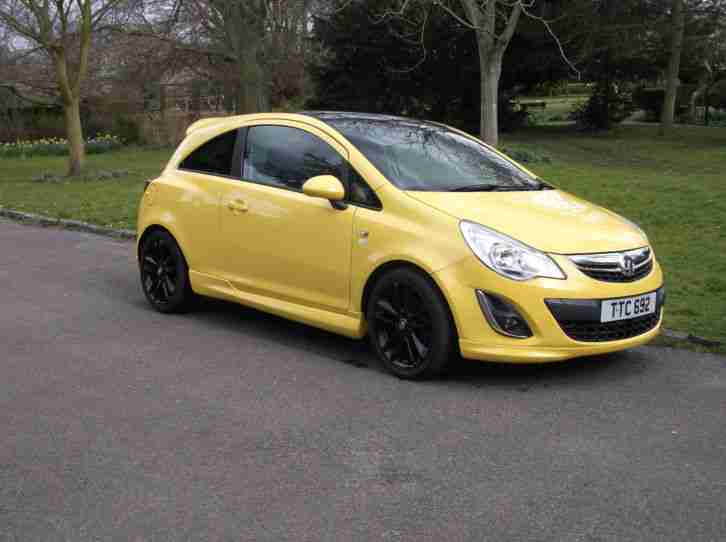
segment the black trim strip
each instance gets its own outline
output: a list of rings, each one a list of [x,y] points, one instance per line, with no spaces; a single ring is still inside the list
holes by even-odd
[[[600,323],[601,309],[601,303],[608,300],[645,295],[655,292],[657,294],[656,301],[656,315],[665,303],[665,289],[662,285],[659,289],[638,294],[599,299],[544,299],[550,311],[558,322],[589,322]]]
[[[244,162],[244,157],[246,154],[246,149],[247,127],[242,127],[238,129],[237,136],[233,152],[233,157],[231,167],[231,177],[241,179],[242,177],[242,169]]]

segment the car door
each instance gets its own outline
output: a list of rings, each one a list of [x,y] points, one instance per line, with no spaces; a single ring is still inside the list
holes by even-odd
[[[250,126],[243,133],[244,156],[240,181],[226,181],[220,199],[220,266],[225,278],[238,289],[307,305],[344,312],[349,306],[350,267],[352,228],[355,207],[349,206],[342,210],[334,209],[328,200],[309,197],[302,193],[302,184],[315,175],[332,174],[344,181],[347,154],[343,147],[324,133],[302,124],[269,122],[265,124]]]

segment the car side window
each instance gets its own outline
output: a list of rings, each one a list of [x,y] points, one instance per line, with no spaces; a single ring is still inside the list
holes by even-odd
[[[379,210],[382,209],[382,204],[374,191],[370,187],[356,170],[351,166],[349,169],[349,194],[348,198],[351,203]]]
[[[242,178],[246,180],[263,184],[296,190],[301,190],[305,181],[314,176],[327,174],[335,176],[345,183],[345,167],[347,163],[340,154],[329,145],[317,137],[301,129],[281,126],[263,125],[249,128],[247,133],[245,158]]]
[[[182,169],[212,174],[228,176],[231,175],[235,144],[237,136],[237,130],[235,129],[215,137],[205,143],[195,150],[184,159],[178,167]]]

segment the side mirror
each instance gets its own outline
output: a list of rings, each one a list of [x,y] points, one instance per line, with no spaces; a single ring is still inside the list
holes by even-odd
[[[339,179],[331,175],[320,175],[309,179],[302,185],[303,193],[310,197],[321,198],[329,200],[332,206],[336,209],[344,209],[348,206],[342,201],[345,196],[345,189]]]

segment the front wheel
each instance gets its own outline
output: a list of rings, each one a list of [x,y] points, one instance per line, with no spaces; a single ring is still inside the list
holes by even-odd
[[[448,307],[441,293],[428,277],[412,269],[399,268],[385,274],[374,286],[367,307],[367,320],[372,347],[388,370],[400,378],[412,379],[427,378],[441,374],[455,355],[456,333]]]
[[[141,284],[145,295],[152,307],[163,313],[181,312],[187,308],[191,302],[194,295],[190,287],[187,264],[181,251],[174,238],[164,230],[156,230],[149,234],[143,239],[140,249],[139,260]]]

